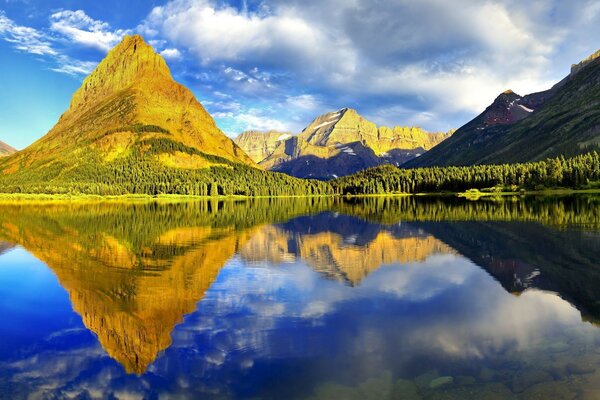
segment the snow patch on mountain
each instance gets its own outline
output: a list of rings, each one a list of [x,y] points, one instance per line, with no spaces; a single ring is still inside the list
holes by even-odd
[[[534,110],[524,106],[520,104],[518,105],[521,109],[525,110],[525,111],[530,113],[534,111]]]

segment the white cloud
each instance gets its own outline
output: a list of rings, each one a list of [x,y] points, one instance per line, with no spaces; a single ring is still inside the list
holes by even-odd
[[[344,56],[346,65],[351,64],[353,55],[333,37],[324,37],[322,31],[311,22],[298,17],[292,12],[283,12],[276,15],[249,12],[225,6],[218,7],[208,0],[175,0],[163,6],[154,8],[143,25],[149,34],[159,33],[174,43],[187,47],[204,65],[217,61],[237,61],[241,59],[259,62],[263,65],[278,66],[292,66],[296,63],[310,59],[311,63],[304,66],[310,69],[322,69],[335,56]]]
[[[321,105],[321,104],[314,95],[306,94],[295,96],[287,96],[284,107],[290,107],[299,109],[304,110],[308,110],[313,111],[318,109]]]
[[[77,60],[67,56],[62,55],[57,57],[57,66],[50,69],[53,71],[75,76],[80,75],[86,75],[93,71],[97,64],[96,62],[86,61]]]
[[[171,60],[178,60],[182,58],[182,54],[181,53],[178,49],[174,48],[166,48],[160,52],[160,55],[166,59]]]
[[[285,71],[291,78],[287,90],[301,88],[305,92],[329,96],[328,105],[346,99],[357,104],[367,103],[367,113],[383,103],[387,107],[402,105],[419,113],[418,120],[430,125],[444,125],[439,120],[481,112],[498,94],[508,88],[522,94],[545,89],[568,73],[569,64],[595,49],[600,36],[595,17],[600,11],[594,1],[581,0],[577,6],[550,0],[526,4],[515,0],[497,0],[484,2],[429,0],[417,2],[407,0],[379,1],[375,7],[372,2],[329,0],[291,0],[284,2],[263,2],[259,10],[238,9],[210,0],[172,0],[163,6],[154,8],[142,25],[149,34],[165,39],[196,56],[203,68],[223,64],[248,76],[251,68],[259,68],[263,71]],[[287,89],[272,83],[269,90],[254,93],[263,100],[273,98],[273,93]],[[230,75],[244,84],[246,76]],[[569,54],[573,58],[564,59],[561,54]]]
[[[56,48],[54,38],[40,30],[30,27],[19,25],[7,17],[4,13],[0,11],[0,38],[12,44],[15,49],[35,55],[48,57],[53,62],[54,66],[48,68],[53,71],[75,76],[89,73],[93,70],[97,63],[96,62],[79,60],[69,56]]]
[[[260,110],[251,109],[247,112],[234,115],[233,117],[238,124],[242,127],[242,130],[257,130],[262,131],[267,130],[286,131],[288,130],[288,126],[287,122],[272,118],[266,117]]]
[[[0,10],[0,38],[1,38],[10,43],[18,50],[32,54],[45,56],[44,55],[54,56],[58,54],[50,42],[42,33],[33,28],[19,25],[10,19]]]
[[[104,51],[108,51],[117,44],[128,31],[119,29],[113,31],[108,23],[91,18],[82,10],[73,11],[69,10],[65,10],[54,13],[50,17],[51,24],[50,29],[61,34],[68,39],[74,42],[88,47],[92,47]]]

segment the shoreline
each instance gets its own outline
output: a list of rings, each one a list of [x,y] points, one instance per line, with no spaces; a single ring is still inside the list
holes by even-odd
[[[590,194],[600,194],[600,189],[562,189],[501,192],[440,192],[411,194],[407,193],[365,194],[355,195],[344,195],[340,194],[326,195],[265,196],[199,196],[170,194],[156,195],[134,194],[104,196],[98,195],[79,194],[75,195],[55,194],[6,194],[0,193],[0,204],[29,203],[37,203],[44,204],[62,202],[106,202],[117,203],[121,202],[134,203],[159,202],[215,201],[261,199],[312,198],[363,198],[386,197],[459,197],[468,200],[477,200],[481,198],[486,198],[516,196],[544,196]]]

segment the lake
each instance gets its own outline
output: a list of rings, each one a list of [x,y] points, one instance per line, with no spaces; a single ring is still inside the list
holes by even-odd
[[[61,203],[0,206],[0,398],[241,399],[600,399],[600,196],[538,197],[468,200],[451,197],[268,199],[243,201],[118,203]]]

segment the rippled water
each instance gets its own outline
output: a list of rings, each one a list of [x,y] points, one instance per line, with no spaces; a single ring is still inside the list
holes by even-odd
[[[566,197],[469,201],[451,198],[341,200],[337,199],[300,199],[199,203],[4,205],[0,209],[0,398],[71,398],[344,399],[551,399],[600,398],[600,199],[596,197]]]

